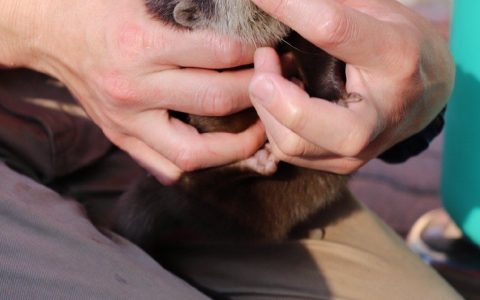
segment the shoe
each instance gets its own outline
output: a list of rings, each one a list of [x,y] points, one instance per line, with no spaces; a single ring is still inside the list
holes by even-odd
[[[430,265],[435,269],[453,286],[467,299],[480,299],[480,248],[469,241],[464,237],[459,229],[443,209],[436,209],[426,213],[417,220],[412,227],[407,237],[406,241],[411,250],[420,256],[423,261]]]
[[[464,237],[459,229],[443,209],[436,209],[426,213],[417,220],[412,227],[407,237],[407,243],[412,250],[421,256],[424,261],[431,264],[453,264],[480,271],[480,249]]]

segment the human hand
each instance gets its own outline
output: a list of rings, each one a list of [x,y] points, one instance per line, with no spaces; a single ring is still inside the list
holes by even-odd
[[[232,113],[251,106],[247,89],[253,70],[219,72],[205,69],[222,69],[250,63],[253,57],[253,49],[234,41],[204,32],[180,31],[155,20],[147,14],[142,1],[121,0],[89,1],[42,1],[35,4],[24,0],[12,9],[7,9],[18,23],[7,28],[17,28],[16,38],[29,52],[16,57],[11,54],[5,66],[26,66],[52,75],[62,81],[78,99],[91,118],[103,131],[110,140],[128,153],[164,183],[172,183],[185,171],[229,163],[249,156],[264,143],[265,137],[263,126],[259,122],[240,134],[215,133],[200,134],[193,128],[169,116],[168,109],[194,114],[216,116]]]
[[[279,58],[272,49],[265,48],[257,50],[255,61],[255,73],[250,86],[252,101],[266,129],[273,153],[281,160],[305,167],[345,174],[350,173],[396,144],[423,129],[444,107],[451,92],[454,70],[446,42],[425,19],[393,0],[319,0],[305,1],[251,0],[260,7],[289,26],[316,45],[332,55],[346,62],[347,92],[360,94],[364,100],[347,103],[346,107],[309,97],[300,87],[282,78]]]

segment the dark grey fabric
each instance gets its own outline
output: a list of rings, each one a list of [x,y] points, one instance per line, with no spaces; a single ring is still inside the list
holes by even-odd
[[[127,155],[112,145],[95,124],[87,118],[84,112],[66,88],[57,81],[45,75],[24,69],[12,70],[0,70],[0,159],[13,169],[53,189],[63,196],[71,197],[85,205],[91,219],[101,225],[106,212],[112,204],[136,178],[146,173]]]
[[[103,157],[112,147],[111,143],[106,139],[100,129],[93,124],[88,118],[81,116],[82,110],[75,105],[75,101],[68,91],[50,78],[44,75],[26,70],[0,70],[0,158],[16,169],[40,182],[47,184],[59,177],[67,175],[79,170]]]
[[[113,234],[108,238],[96,229],[86,217],[83,208],[75,201],[62,198],[56,193],[23,176],[16,173],[0,162],[0,299],[7,299],[206,299],[203,295],[165,270],[146,254],[131,243]]]

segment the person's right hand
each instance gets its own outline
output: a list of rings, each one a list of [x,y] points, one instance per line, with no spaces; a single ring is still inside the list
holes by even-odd
[[[253,70],[219,72],[205,69],[224,69],[252,62],[254,49],[231,40],[203,32],[180,31],[153,18],[146,12],[142,1],[120,0],[88,1],[22,1],[0,3],[0,17],[5,16],[4,21],[0,21],[0,33],[4,40],[0,45],[0,64],[8,67],[25,66],[50,74],[63,82],[78,99],[91,118],[103,131],[110,140],[128,153],[164,183],[172,183],[185,171],[225,164],[248,157],[258,149],[265,139],[263,126],[259,122],[240,134],[215,133],[200,134],[192,127],[170,117],[168,110],[172,110],[201,115],[225,115],[241,110],[250,105],[248,86]]]
[[[307,1],[251,0],[260,7],[289,26],[318,47],[345,62],[346,91],[357,95],[354,101],[348,101],[341,105],[311,97],[300,87],[282,77],[282,67],[278,56],[273,49],[257,49],[255,64],[255,75],[250,86],[252,102],[265,127],[273,154],[280,160],[304,167],[342,174],[348,174],[357,170],[370,160],[377,157],[395,145],[420,132],[437,117],[445,106],[452,90],[454,75],[454,65],[446,42],[429,22],[414,12],[393,0],[313,0]]]

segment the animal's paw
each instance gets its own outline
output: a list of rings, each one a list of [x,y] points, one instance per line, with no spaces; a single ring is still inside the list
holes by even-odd
[[[270,145],[266,144],[263,148],[259,150],[251,157],[236,163],[233,165],[247,171],[252,171],[260,175],[267,176],[273,175],[277,170],[279,160],[274,156],[270,149]]]

